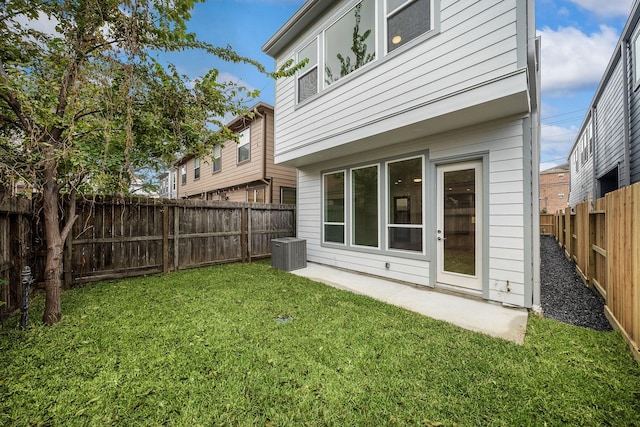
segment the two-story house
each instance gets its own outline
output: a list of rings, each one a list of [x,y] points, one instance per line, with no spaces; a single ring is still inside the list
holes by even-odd
[[[569,202],[571,207],[586,200],[593,201],[614,190],[640,181],[640,5],[640,1],[636,0],[611,59],[590,105],[569,155],[569,162],[571,169],[570,195]]]
[[[288,60],[308,61],[296,75],[276,81],[275,162],[298,168],[298,237],[306,239],[309,261],[430,287],[437,287],[521,307],[539,306],[539,169],[539,41],[535,35],[534,1],[522,0],[361,0],[327,1],[308,0],[262,47],[278,68]]]
[[[274,164],[274,108],[264,103],[259,103],[250,109],[252,115],[237,117],[226,126],[239,135],[239,142],[228,141],[222,146],[215,147],[213,154],[210,158],[200,158],[187,155],[174,164],[177,174],[177,197],[242,202],[296,204],[296,170],[292,167]]]
[[[568,162],[545,170],[540,172],[539,186],[540,192],[540,211],[543,213],[555,213],[568,207],[570,171]]]
[[[159,186],[158,193],[160,198],[173,199],[177,199],[177,172],[175,168],[172,168],[158,175],[158,180]]]

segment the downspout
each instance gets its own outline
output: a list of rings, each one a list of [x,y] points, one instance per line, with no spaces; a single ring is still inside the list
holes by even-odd
[[[591,203],[592,209],[595,209],[596,201],[598,197],[599,192],[597,180],[596,159],[597,154],[596,123],[596,107],[593,105],[589,112],[590,117],[591,135],[592,140],[588,142],[592,147],[592,192]]]
[[[269,190],[268,194],[269,199],[264,201],[267,203],[272,203],[273,200],[272,195],[272,190],[271,185],[267,179],[266,173],[267,165],[267,139],[268,113],[261,114],[257,106],[253,108],[254,114],[261,118],[263,122],[262,131],[262,141],[263,147],[262,168],[260,181],[264,182]],[[265,198],[267,195],[267,191],[265,191]]]

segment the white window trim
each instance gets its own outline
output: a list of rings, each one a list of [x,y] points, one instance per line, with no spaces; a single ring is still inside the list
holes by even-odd
[[[377,239],[377,246],[357,245],[355,242],[355,228],[351,227],[349,243],[350,246],[355,248],[374,249],[380,249],[381,247],[380,213],[381,199],[383,196],[381,189],[381,185],[380,162],[351,168],[350,167],[349,172],[350,177],[349,181],[350,191],[349,190],[350,198],[349,202],[350,210],[349,208],[351,224],[354,224],[355,210],[353,207],[353,199],[354,195],[353,186],[353,171],[372,167],[376,167],[377,177],[377,200],[376,211],[378,216]]]
[[[640,85],[640,31],[637,31],[635,35],[632,38],[631,49],[633,74],[634,82],[633,86],[636,91]]]
[[[389,34],[388,23],[388,19],[409,6],[412,2],[412,0],[407,0],[400,6],[390,11],[386,8],[388,4],[387,0],[382,0],[384,13],[384,27],[383,47],[385,56],[394,54],[399,51],[405,50],[409,46],[419,43],[419,41],[430,37],[436,32],[436,26],[437,22],[435,18],[436,14],[436,6],[438,6],[438,13],[439,11],[439,4],[436,4],[436,0],[428,0],[430,4],[430,17],[429,30],[391,51],[388,50],[388,42],[387,42]]]
[[[237,164],[243,164],[251,160],[251,142],[250,127],[247,127],[238,133],[240,139],[245,135],[246,135],[247,140],[244,144],[240,144],[239,140],[236,150],[236,160]],[[248,155],[247,159],[240,160],[240,148],[248,145]]]
[[[222,169],[222,147],[219,145],[215,147],[212,153],[212,173],[220,173]],[[219,169],[216,170],[215,167],[217,162],[219,162]],[[216,152],[216,148],[219,151],[217,159],[215,156]]]
[[[320,54],[319,35],[317,35],[311,41],[307,43],[297,51],[296,56],[296,61],[298,62],[302,60],[299,55],[304,50],[308,47],[313,43],[317,44],[316,45],[316,58],[315,67],[312,67],[304,71],[303,73],[297,72],[295,88],[296,104],[303,103],[310,99],[315,97],[320,91],[320,84],[319,84],[322,74],[320,71]],[[318,74],[318,78],[316,82],[316,90],[315,94],[308,97],[303,100],[299,100],[299,85],[300,79],[306,76],[314,70],[315,68]]]
[[[194,181],[200,179],[201,169],[201,163],[200,158],[195,158],[194,161]],[[197,173],[197,177],[196,175]]]
[[[339,246],[343,247],[347,246],[348,239],[347,238],[347,224],[346,222],[348,211],[347,207],[349,203],[347,191],[347,183],[348,169],[341,169],[339,170],[335,170],[328,172],[322,173],[321,194],[321,214],[322,218],[321,241],[323,245]],[[343,195],[344,199],[343,214],[343,222],[327,222],[325,219],[326,214],[325,203],[325,176],[335,174],[337,173],[343,173],[344,178],[343,181]],[[326,241],[325,230],[325,225],[341,225],[343,228],[343,243]]]
[[[417,254],[426,255],[427,246],[426,237],[426,223],[425,194],[426,168],[426,156],[422,155],[417,155],[390,160],[385,162],[385,172],[386,182],[384,183],[385,189],[385,210],[384,227],[386,235],[386,250],[394,253],[413,254]],[[422,172],[421,193],[423,198],[422,203],[422,214],[421,218],[422,224],[390,224],[391,208],[389,198],[390,191],[389,187],[389,164],[415,159],[420,157],[421,161]],[[390,228],[418,228],[422,229],[422,249],[419,253],[418,251],[404,250],[390,247],[389,232]]]

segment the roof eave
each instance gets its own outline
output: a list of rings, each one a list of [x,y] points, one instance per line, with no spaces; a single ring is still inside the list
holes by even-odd
[[[262,47],[262,51],[275,59],[285,47],[290,44],[302,30],[306,29],[309,25],[333,4],[336,0],[307,0],[300,8]]]

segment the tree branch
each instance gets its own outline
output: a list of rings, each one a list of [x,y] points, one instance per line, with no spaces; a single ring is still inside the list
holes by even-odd
[[[27,116],[23,113],[21,104],[14,92],[9,89],[9,77],[5,69],[2,59],[0,57],[0,81],[6,89],[6,94],[2,97],[16,116],[23,130],[27,133],[31,133],[32,129],[31,124]]]

